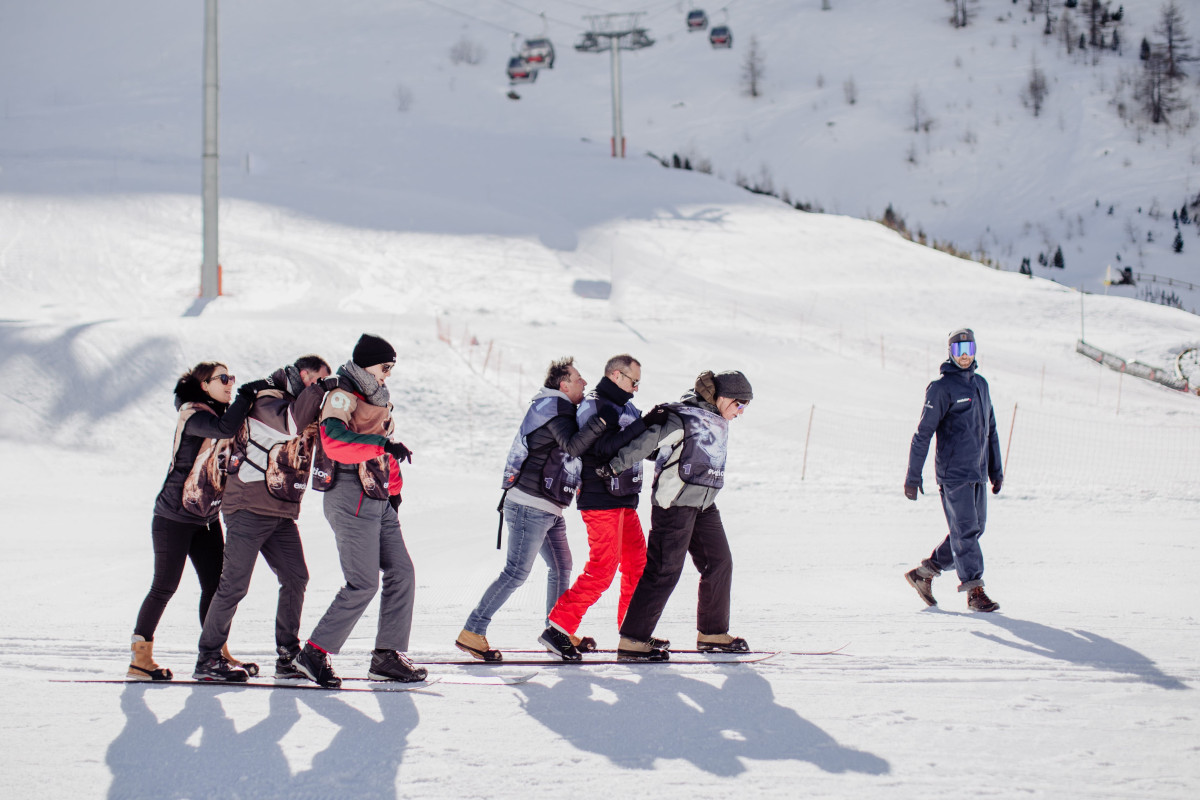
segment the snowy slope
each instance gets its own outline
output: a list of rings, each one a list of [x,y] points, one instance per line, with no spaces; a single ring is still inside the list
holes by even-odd
[[[843,216],[803,214],[706,176],[605,157],[605,108],[581,135],[573,105],[543,106],[538,94],[578,67],[604,92],[603,63],[559,49],[563,61],[513,104],[503,84],[451,69],[443,54],[465,24],[431,4],[261,5],[224,9],[225,166],[222,223],[226,295],[201,310],[195,303],[200,221],[196,191],[198,10],[129,2],[115,19],[82,3],[3,8],[3,84],[10,101],[0,144],[0,413],[3,420],[1,579],[9,612],[0,655],[0,769],[16,795],[91,797],[525,797],[571,786],[670,796],[899,797],[940,794],[1185,798],[1197,792],[1197,620],[1190,601],[1200,553],[1194,541],[1200,445],[1196,398],[1121,376],[1077,356],[1081,295],[1054,283],[998,272],[908,243],[880,226]],[[129,628],[150,578],[149,511],[167,459],[173,377],[198,359],[222,358],[244,382],[312,350],[340,363],[363,329],[387,336],[401,354],[392,382],[400,438],[415,451],[400,517],[420,577],[413,657],[444,658],[471,605],[502,565],[494,544],[497,469],[547,360],[573,352],[590,382],[607,356],[627,349],[643,361],[642,405],[677,397],[703,368],[746,370],[757,397],[732,432],[730,480],[720,499],[735,557],[734,632],[760,647],[805,651],[850,644],[840,656],[781,656],[757,666],[546,668],[521,688],[439,685],[424,693],[379,696],[49,683],[50,678],[121,676]],[[950,575],[934,584],[943,610],[926,612],[901,577],[945,532],[936,494],[908,504],[898,491],[924,385],[935,375],[949,329],[974,326],[1008,454],[1006,490],[992,501],[987,537],[988,586],[1004,613],[968,616]],[[1200,342],[1200,317],[1123,298],[1087,295],[1081,315],[1089,342],[1161,365],[1182,346]],[[307,634],[342,581],[320,498],[308,498],[300,522],[311,573],[303,631]],[[274,580],[261,569],[234,622],[233,652],[270,663]],[[196,581],[186,576],[157,633],[160,661],[185,675],[194,657]],[[540,628],[541,568],[497,617],[489,636],[501,648],[531,647]],[[659,628],[681,647],[691,638],[696,581],[689,567]],[[372,608],[335,664],[344,675],[363,675],[375,620]],[[585,632],[613,646],[615,598],[606,596],[585,619]],[[634,74],[671,44],[667,38],[626,65],[631,104]],[[578,572],[587,546],[574,511],[567,518]],[[408,114],[395,112],[391,91],[404,81],[416,98]],[[508,34],[492,33],[488,70],[497,75]],[[507,15],[504,3],[460,3],[458,7]],[[37,68],[17,82],[10,62]]]

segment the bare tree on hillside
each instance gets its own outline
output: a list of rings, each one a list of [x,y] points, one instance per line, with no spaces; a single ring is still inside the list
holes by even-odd
[[[1169,62],[1164,48],[1152,46],[1149,56],[1144,63],[1144,68],[1136,89],[1136,95],[1142,106],[1154,124],[1169,123],[1173,113],[1184,107],[1178,91],[1179,79],[1171,78],[1169,74]]]
[[[1087,40],[1089,47],[1098,48],[1102,46],[1102,28],[1106,20],[1106,14],[1107,0],[1085,0],[1083,11],[1087,24]]]
[[[958,28],[966,27],[975,15],[975,10],[978,0],[946,0],[953,5],[950,21],[953,27]]]
[[[465,35],[450,48],[450,59],[453,64],[465,63],[472,66],[480,64],[484,59],[486,52],[480,43],[470,40]]]
[[[1046,97],[1049,91],[1047,77],[1037,64],[1036,53],[1033,57],[1031,69],[1026,84],[1021,91],[1021,99],[1024,104],[1031,109],[1035,117],[1039,116]]]
[[[1186,25],[1176,0],[1169,0],[1162,9],[1159,23],[1154,32],[1161,38],[1161,48],[1165,61],[1168,77],[1174,80],[1186,75],[1182,65],[1193,60],[1190,50],[1190,38],[1186,34]]]
[[[918,133],[922,131],[928,132],[931,128],[933,123],[932,118],[929,117],[921,92],[918,86],[914,86],[912,92],[910,99],[909,109],[912,119],[912,130]]]
[[[1077,41],[1077,30],[1074,23],[1074,20],[1070,12],[1064,9],[1059,22],[1059,31],[1066,48],[1068,54],[1073,54]]]
[[[761,84],[764,74],[764,56],[758,42],[757,37],[752,35],[750,39],[746,54],[742,64],[742,75],[744,90],[752,97],[757,97],[761,95]]]

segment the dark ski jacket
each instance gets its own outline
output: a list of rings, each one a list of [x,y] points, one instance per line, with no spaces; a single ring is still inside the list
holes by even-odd
[[[185,424],[178,449],[174,456],[174,462],[155,501],[154,514],[174,521],[192,524],[207,524],[217,519],[219,508],[207,517],[198,517],[182,507],[182,495],[184,483],[206,439],[230,439],[241,429],[250,408],[251,398],[238,393],[231,404],[220,403],[203,391],[199,379],[190,378],[179,381],[175,389],[174,403],[177,411],[186,403],[201,403],[213,410],[213,414],[200,411],[191,415]]]
[[[987,381],[976,373],[977,361],[965,370],[948,358],[940,367],[941,377],[928,385],[921,417],[911,443],[906,485],[922,485],[922,474],[931,439],[936,434],[935,475],[938,484],[980,483],[1001,480],[1003,475],[999,440]]]
[[[631,403],[633,395],[621,388],[604,376],[588,396],[596,405],[596,413],[606,421],[605,431],[581,457],[583,466],[581,487],[575,503],[580,510],[602,510],[626,508],[637,508],[639,495],[614,496],[608,489],[609,480],[600,477],[596,472],[596,468],[608,463],[620,449],[645,431],[646,427],[640,418],[621,429],[619,422],[622,411],[628,407],[634,413],[638,413]],[[585,424],[587,420],[581,417],[578,422]]]

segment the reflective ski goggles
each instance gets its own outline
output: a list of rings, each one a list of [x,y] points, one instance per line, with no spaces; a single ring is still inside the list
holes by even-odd
[[[950,344],[951,357],[958,358],[964,355],[974,356],[976,353],[976,343],[973,341],[955,342]]]

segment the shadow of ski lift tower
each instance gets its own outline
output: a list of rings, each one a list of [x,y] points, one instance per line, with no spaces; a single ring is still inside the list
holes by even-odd
[[[620,50],[637,50],[652,46],[655,42],[649,36],[645,28],[638,27],[637,22],[642,12],[585,15],[591,29],[583,34],[575,45],[577,51],[587,53],[609,52],[611,56],[612,108],[613,127],[612,144],[612,157],[625,158],[625,139],[623,135]]]

